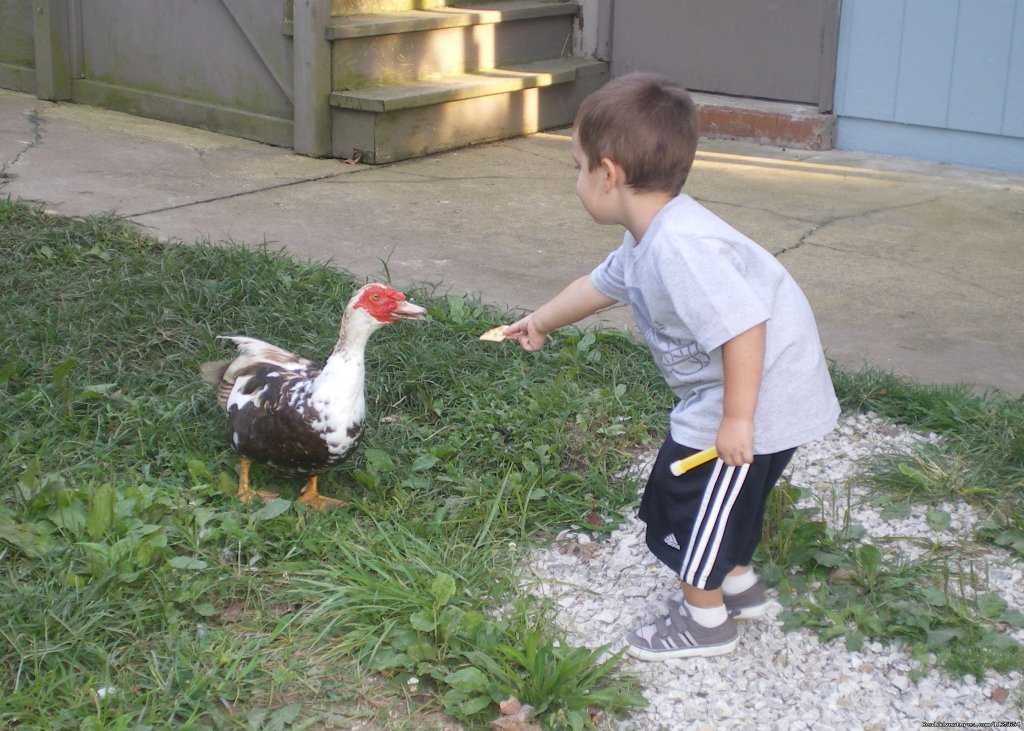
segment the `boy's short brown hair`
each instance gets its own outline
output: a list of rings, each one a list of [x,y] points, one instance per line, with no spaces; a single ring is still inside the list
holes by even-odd
[[[697,110],[687,90],[681,85],[659,74],[636,72],[613,79],[585,99],[578,110],[574,124],[580,147],[587,157],[591,170],[599,165],[602,158],[608,158],[621,166],[627,177],[627,184],[636,190],[668,192],[674,195],[680,192],[692,166],[699,134],[699,126]]]

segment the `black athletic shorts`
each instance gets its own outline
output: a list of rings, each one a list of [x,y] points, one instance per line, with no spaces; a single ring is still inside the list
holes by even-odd
[[[681,580],[700,589],[710,590],[720,588],[725,575],[736,566],[749,565],[760,539],[766,499],[793,456],[795,449],[768,455],[756,455],[752,464],[735,468],[727,466],[719,459],[708,462],[677,477],[670,472],[670,464],[699,450],[676,444],[669,435],[658,454],[640,504],[639,517],[647,524],[646,543],[655,556],[680,576]]]

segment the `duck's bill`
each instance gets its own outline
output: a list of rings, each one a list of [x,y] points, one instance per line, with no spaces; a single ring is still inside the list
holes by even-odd
[[[422,307],[406,301],[401,301],[391,314],[395,319],[409,319],[411,320],[422,319],[427,315],[427,310]]]

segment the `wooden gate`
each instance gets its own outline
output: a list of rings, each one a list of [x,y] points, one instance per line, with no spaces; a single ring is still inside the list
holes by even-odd
[[[8,0],[0,0],[0,87],[33,94],[37,93],[36,69],[37,65],[35,35],[36,15],[33,11],[33,3],[25,1],[15,2]],[[40,48],[40,53],[44,53],[44,49]]]
[[[129,0],[0,0],[0,17],[5,26],[0,35],[5,51],[0,54],[0,85],[34,93],[41,98],[79,102],[218,131],[273,144],[291,146],[293,142],[293,43],[282,0],[179,0],[155,3]]]
[[[147,116],[232,132],[240,136],[281,145],[291,145],[291,44],[282,32],[282,5],[279,0],[197,0],[139,4],[134,0],[71,0],[73,48],[78,52],[72,58],[72,100]]]

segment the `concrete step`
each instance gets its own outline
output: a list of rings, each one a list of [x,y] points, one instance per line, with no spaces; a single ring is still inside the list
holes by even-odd
[[[608,79],[608,63],[582,58],[557,58],[392,86],[331,93],[333,156],[345,158],[357,157],[364,163],[379,164],[421,156],[472,144],[526,134],[570,124],[583,98]]]
[[[543,2],[536,0],[507,0],[462,7],[451,7],[432,10],[333,18],[326,34],[332,45],[332,88],[337,91],[403,83],[564,55],[569,50],[578,4],[570,2]]]
[[[834,149],[835,115],[831,113],[822,113],[815,106],[700,93],[691,93],[699,111],[702,136],[720,139],[741,139],[764,144],[798,149],[819,150]]]

